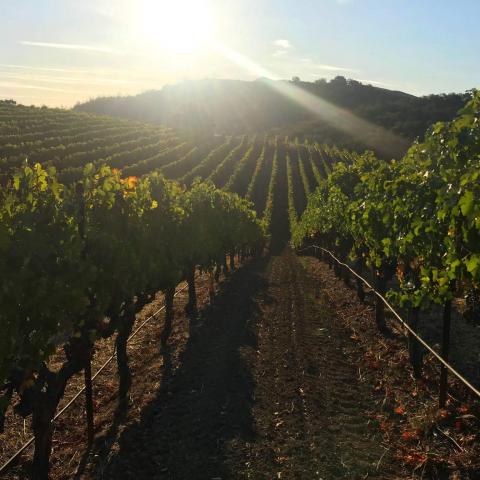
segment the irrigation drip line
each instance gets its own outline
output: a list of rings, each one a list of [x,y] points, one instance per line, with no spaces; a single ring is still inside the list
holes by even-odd
[[[339,264],[345,267],[375,293],[380,298],[390,311],[394,314],[397,319],[420,344],[424,347],[446,368],[455,376],[477,396],[480,398],[480,391],[466,379],[452,366],[447,362],[428,344],[407,324],[387,300],[384,296],[374,289],[372,285],[363,277],[356,272],[348,265],[339,260],[332,252],[322,247],[316,245],[312,245],[299,251],[303,251],[312,248],[319,249],[327,253]]]
[[[0,474],[4,472],[22,452],[26,450],[34,441],[35,437],[32,437],[13,454],[0,468]],[[164,305],[142,322],[128,338],[127,340],[127,344],[147,323],[165,309],[166,305]],[[61,416],[80,396],[85,390],[85,386],[83,386],[75,395],[53,418],[52,422]],[[92,377],[92,383],[98,375],[103,371],[116,356],[116,348],[114,347],[113,353],[95,373]],[[187,282],[186,284],[175,292],[174,297],[175,297],[189,286]]]

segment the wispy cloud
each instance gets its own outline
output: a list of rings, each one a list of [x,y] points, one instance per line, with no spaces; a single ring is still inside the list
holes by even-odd
[[[293,48],[293,47],[289,40],[285,39],[278,39],[273,41],[273,45],[280,48],[285,49],[289,49]]]
[[[16,93],[13,96],[11,92],[3,92],[0,88],[0,98],[4,99],[13,97],[16,101],[21,101],[21,99],[28,99],[36,101],[37,104],[44,104],[46,100],[58,100],[59,96],[58,92],[49,93],[47,92],[43,92],[37,95],[20,94]]]
[[[19,71],[23,74],[33,75],[38,73],[45,75],[44,71],[54,77],[65,79],[59,74],[66,74],[70,77],[77,77],[81,81],[94,79],[99,82],[105,80],[106,83],[141,83],[147,81],[157,81],[157,76],[154,72],[148,71],[143,71],[121,70],[105,68],[98,69],[82,70],[74,68],[62,68],[46,66],[32,66],[16,64],[8,64],[0,63],[0,75],[5,75],[4,72],[15,72]],[[10,75],[10,73],[5,74]]]
[[[316,70],[320,70],[334,72],[358,72],[358,70],[350,68],[332,65],[326,64],[316,64],[311,58],[305,57],[307,58],[300,58],[300,62],[308,64],[310,68],[312,68]]]
[[[144,85],[145,82],[141,82],[137,81],[119,78],[104,78],[93,75],[85,75],[78,77],[71,77],[33,74],[5,73],[2,72],[2,77],[11,79],[28,81],[33,82],[51,83],[58,84],[71,84],[94,85]]]
[[[45,48],[61,49],[83,51],[102,53],[115,54],[121,54],[126,52],[113,49],[107,46],[97,45],[74,44],[58,43],[45,42],[41,42],[29,41],[25,40],[20,42],[21,45]]]
[[[80,74],[92,74],[87,70],[78,70],[62,68],[42,67],[31,66],[14,64],[6,64],[0,63],[0,68],[17,69],[25,70],[40,71],[59,72],[63,73]]]
[[[317,64],[316,63],[315,68],[319,70],[339,72],[357,72],[358,70],[353,69],[349,68],[331,65],[323,64]]]
[[[15,82],[0,82],[0,88],[11,89],[28,89],[57,92],[70,93],[78,94],[81,93],[86,93],[85,91],[73,90],[68,89],[47,87],[38,85],[27,84]]]
[[[285,39],[277,39],[272,42],[272,43],[276,48],[276,49],[273,54],[274,57],[281,57],[287,54],[293,47],[289,40]]]
[[[380,81],[365,79],[359,79],[359,81],[365,84],[370,84],[376,86],[381,86],[391,88],[396,88],[396,86],[392,84]]]

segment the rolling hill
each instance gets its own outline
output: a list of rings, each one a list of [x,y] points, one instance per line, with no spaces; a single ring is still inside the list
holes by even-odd
[[[340,76],[330,81],[302,82],[298,78],[288,82],[260,79],[255,81],[219,80],[186,81],[176,85],[169,85],[160,90],[148,91],[135,96],[97,98],[75,106],[74,111],[108,115],[167,125],[191,133],[215,133],[220,134],[269,133],[287,135],[362,151],[368,147],[384,157],[400,157],[405,151],[406,145],[417,137],[422,137],[429,126],[437,121],[450,121],[467,100],[467,94],[432,95],[421,97],[364,84]],[[374,133],[372,138],[365,141],[337,128],[308,109],[282,93],[285,84],[311,99],[318,98],[392,132],[408,141],[400,146],[391,147],[385,145],[383,132]]]

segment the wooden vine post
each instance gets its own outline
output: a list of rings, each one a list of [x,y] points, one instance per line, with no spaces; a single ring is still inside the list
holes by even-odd
[[[87,443],[88,447],[92,447],[94,436],[94,420],[93,399],[92,376],[91,361],[90,357],[86,362],[84,370],[85,389],[86,409],[87,431]]]
[[[84,374],[85,396],[85,402],[87,430],[87,444],[89,448],[93,444],[94,432],[94,419],[93,396],[92,380],[91,361],[91,355],[88,355],[88,357],[85,361]],[[78,183],[76,186],[76,192],[78,196],[79,212],[80,210],[79,221],[79,234],[85,246],[86,239],[85,228],[86,219],[85,216],[85,210],[84,187],[82,183]],[[84,260],[86,256],[86,251],[84,246],[82,257]]]
[[[385,333],[387,330],[385,315],[384,304],[382,299],[377,295],[375,295],[375,318],[377,326],[380,332]],[[386,293],[386,281],[383,270],[379,270],[374,267],[372,269],[372,275],[374,279],[374,286],[378,293],[384,297]]]
[[[443,327],[442,344],[441,355],[445,362],[448,362],[449,358],[450,336],[451,322],[451,307],[452,303],[451,300],[447,300],[444,305],[443,318]],[[439,391],[439,408],[444,408],[446,404],[448,385],[448,371],[445,365],[441,364]]]
[[[188,302],[186,306],[186,312],[190,314],[195,314],[197,311],[197,301],[195,279],[195,266],[189,266],[186,271],[186,278],[188,285]]]
[[[409,357],[412,368],[413,368],[414,376],[417,379],[421,378],[422,374],[423,358],[422,349],[421,345],[412,333],[409,330],[408,335],[408,343]],[[408,310],[408,324],[414,331],[418,333],[418,331],[420,316],[419,307],[410,307]]]

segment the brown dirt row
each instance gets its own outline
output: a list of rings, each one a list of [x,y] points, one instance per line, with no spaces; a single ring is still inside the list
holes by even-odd
[[[412,381],[404,342],[397,333],[388,339],[376,332],[371,305],[358,302],[352,289],[336,278],[327,265],[312,257],[297,257],[288,247],[280,255],[257,259],[239,269],[219,284],[214,303],[209,306],[206,280],[199,279],[200,314],[190,319],[183,312],[187,293],[177,296],[174,328],[166,349],[159,349],[164,317],[154,320],[132,343],[130,354],[134,374],[130,408],[125,418],[115,417],[117,379],[114,365],[96,385],[96,439],[92,450],[85,451],[84,412],[80,404],[56,424],[52,479],[107,479],[237,480],[310,479],[471,479],[478,478],[478,427],[473,424],[479,413],[464,404],[452,401],[444,413],[436,411],[435,370],[428,358],[423,382]],[[24,478],[29,451],[8,478]]]
[[[320,287],[326,296],[334,318],[339,319],[350,336],[350,341],[346,345],[345,354],[351,357],[358,356],[358,376],[374,387],[372,392],[375,397],[372,407],[371,421],[381,428],[384,443],[388,446],[390,454],[400,462],[407,472],[405,478],[442,479],[480,479],[480,405],[461,383],[450,377],[449,386],[449,396],[446,409],[438,410],[438,391],[439,365],[432,355],[425,355],[423,378],[418,380],[414,378],[408,357],[407,341],[403,329],[393,318],[388,322],[393,334],[388,338],[378,332],[375,323],[371,295],[367,296],[367,303],[361,303],[357,298],[353,288],[338,279],[326,264],[311,257],[304,257],[300,260],[320,283]]]
[[[332,314],[326,298],[317,280],[299,262],[298,258],[287,248],[280,257],[272,257],[267,273],[269,290],[261,302],[262,320],[258,327],[258,347],[254,370],[256,382],[253,416],[256,422],[257,437],[255,442],[246,446],[245,474],[237,478],[271,479],[275,478],[296,479],[319,479],[402,478],[391,475],[400,468],[388,454],[387,446],[383,444],[380,429],[369,422],[374,404],[370,386],[358,378],[357,358],[345,355],[344,348],[351,341],[342,325]]]
[[[344,356],[344,343],[352,343],[347,330],[333,322],[325,296],[291,250],[285,250],[281,256],[258,260],[242,269],[223,283],[213,306],[204,310],[196,322],[181,329],[190,333],[179,351],[177,367],[173,369],[169,352],[164,352],[164,364],[152,367],[160,378],[128,424],[117,431],[114,427],[98,440],[78,478],[133,479],[271,479],[402,478],[391,473],[400,470],[383,444],[380,428],[370,421],[376,404],[372,401],[371,386],[358,379],[357,359]]]
[[[131,341],[128,348],[133,383],[130,395],[131,408],[127,418],[122,420],[122,424],[114,426],[120,430],[141,410],[143,405],[158,385],[163,358],[160,352],[160,335],[163,330],[164,320],[163,311],[158,316],[151,319]],[[54,440],[52,458],[52,478],[71,478],[86,455],[85,446],[86,439],[85,426],[84,398],[82,394],[75,403],[55,423]],[[116,358],[109,365],[97,378],[94,383],[95,420],[96,436],[101,438],[109,428],[114,420],[116,414],[118,381],[116,370]],[[5,433],[0,435],[0,463],[2,464],[21,446],[31,437],[30,419],[24,420],[10,410],[6,418]],[[179,353],[187,339],[188,325],[189,320],[183,311],[188,299],[188,294],[186,289],[175,297],[174,305],[176,310],[173,331],[169,341],[171,362],[176,365]],[[110,357],[114,350],[114,337],[98,341],[92,364],[93,374]],[[30,446],[19,458],[17,463],[4,478],[26,478],[33,450]],[[146,319],[161,308],[164,302],[164,296],[160,291],[154,300],[137,315],[134,330]],[[83,386],[83,374],[78,374],[71,379],[59,406],[59,410],[70,401]],[[197,280],[197,293],[200,309],[208,305],[208,280],[206,275],[198,275]],[[51,360],[51,366],[60,365],[63,360],[64,352],[60,350]]]

